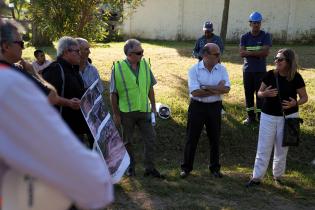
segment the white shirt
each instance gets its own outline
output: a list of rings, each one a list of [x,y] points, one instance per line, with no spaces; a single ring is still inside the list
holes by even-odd
[[[107,166],[98,154],[85,148],[76,138],[44,96],[31,81],[27,80],[24,76],[10,69],[2,71],[0,66],[0,96],[2,99],[0,105],[0,189],[1,187],[3,175],[8,168],[37,178],[58,190],[71,200],[81,207],[91,209],[103,207],[108,204],[113,200],[113,190],[110,175]]]
[[[203,85],[218,85],[218,83],[222,80],[226,81],[225,86],[230,87],[230,82],[228,74],[226,68],[221,64],[216,64],[210,72],[204,65],[204,63],[205,62],[201,61],[196,64],[189,70],[188,79],[188,85],[190,98],[205,103],[210,103],[223,100],[222,99],[222,95],[216,95],[204,97],[194,97],[191,93],[196,90],[201,89],[202,84]]]
[[[45,62],[41,65],[39,65],[37,61],[32,62],[33,69],[37,72],[41,71],[47,67],[51,64],[51,61],[47,60],[45,60]]]

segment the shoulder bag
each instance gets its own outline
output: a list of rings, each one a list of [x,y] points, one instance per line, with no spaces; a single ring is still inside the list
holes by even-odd
[[[276,83],[278,91],[278,95],[280,104],[281,110],[283,114],[284,119],[283,138],[282,145],[283,147],[288,146],[298,146],[300,142],[300,124],[303,123],[303,119],[299,118],[286,118],[286,116],[282,107],[279,84],[278,79],[278,72],[275,77],[276,77]]]

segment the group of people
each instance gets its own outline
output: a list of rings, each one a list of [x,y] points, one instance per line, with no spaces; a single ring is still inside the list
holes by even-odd
[[[258,12],[252,12],[249,17],[249,25],[252,29],[241,36],[239,54],[244,59],[243,72],[243,80],[246,105],[247,117],[243,122],[244,125],[251,125],[259,121],[259,133],[257,151],[252,178],[245,186],[248,187],[259,185],[265,174],[268,166],[272,150],[274,149],[273,166],[273,175],[274,179],[277,184],[281,184],[281,176],[284,174],[285,170],[288,147],[282,146],[282,142],[284,123],[284,117],[291,118],[299,116],[298,110],[299,106],[307,102],[308,98],[303,78],[298,72],[297,56],[292,49],[280,49],[274,59],[275,66],[275,70],[266,71],[266,58],[269,54],[269,50],[272,44],[271,35],[261,29],[262,15]],[[225,67],[220,64],[220,50],[222,54],[224,48],[221,39],[217,35],[213,34],[213,24],[208,21],[204,23],[203,29],[205,34],[197,40],[193,53],[194,57],[201,60],[189,70],[188,81],[189,92],[191,100],[188,111],[187,134],[187,139],[184,152],[184,160],[181,166],[182,171],[179,175],[183,178],[188,176],[193,167],[193,163],[197,144],[199,137],[204,125],[205,125],[210,145],[210,161],[209,168],[214,177],[223,177],[220,171],[219,156],[219,146],[222,102],[221,95],[228,92],[230,87],[230,82]],[[256,110],[255,107],[255,95],[256,97]]]
[[[1,32],[0,39],[0,81],[0,94],[7,99],[0,104],[0,137],[4,140],[0,142],[0,189],[2,181],[2,177],[9,168],[34,176],[53,186],[67,196],[78,206],[86,208],[99,208],[109,203],[113,198],[110,177],[107,167],[98,155],[85,147],[79,141],[92,147],[94,140],[80,110],[80,99],[84,92],[95,80],[99,79],[99,88],[104,91],[98,72],[89,59],[90,49],[88,41],[82,38],[62,37],[58,42],[56,60],[50,63],[46,61],[43,51],[35,51],[36,62],[31,65],[22,59],[23,42],[20,35],[20,27],[15,21],[2,19],[0,23]],[[274,148],[273,173],[275,181],[279,182],[284,173],[288,148],[281,145],[284,123],[283,114],[287,117],[298,117],[298,107],[308,101],[304,80],[297,71],[297,62],[295,52],[290,49],[280,49],[275,58],[275,69],[266,73],[266,61],[271,45],[271,35],[260,29],[262,18],[261,13],[255,12],[248,17],[251,31],[241,36],[240,55],[244,59],[243,74],[246,105],[248,116],[244,124],[251,124],[260,120],[257,152],[252,179],[247,183],[248,187],[258,185],[266,172],[272,149]],[[222,40],[213,33],[213,24],[208,21],[203,25],[204,35],[196,43],[193,54],[199,61],[188,71],[188,85],[190,100],[188,111],[187,132],[180,178],[186,178],[193,169],[194,157],[201,132],[205,124],[209,143],[210,156],[209,167],[210,173],[216,178],[222,178],[219,149],[221,128],[222,96],[230,91],[231,84],[227,70],[221,63],[220,57],[224,50]],[[144,175],[162,179],[166,177],[158,171],[154,163],[156,135],[152,122],[152,113],[156,113],[154,86],[157,82],[152,72],[150,62],[143,58],[144,51],[140,42],[135,39],[128,39],[124,46],[125,59],[113,63],[110,85],[110,101],[115,124],[121,130],[121,134],[130,158],[130,164],[125,175],[136,177],[133,135],[136,126],[140,127],[144,146]],[[254,107],[254,97],[256,93],[256,111]],[[42,153],[44,147],[50,152]],[[276,80],[280,82],[277,90]]]
[[[44,79],[33,69],[32,65],[22,60],[22,51],[24,47],[24,43],[20,34],[21,26],[13,20],[0,19],[0,90],[1,97],[7,99],[0,102],[0,189],[2,189],[3,180],[9,171],[16,171],[23,175],[32,176],[44,182],[55,189],[62,195],[68,198],[76,206],[88,209],[94,209],[106,206],[113,200],[113,189],[111,177],[106,164],[98,154],[90,150],[78,141],[81,134],[87,131],[85,122],[81,121],[80,98],[84,92],[84,81],[79,73],[80,55],[78,42],[72,37],[62,37],[58,44],[58,58],[42,72]],[[3,199],[3,208],[9,208],[8,200]],[[56,110],[51,105],[56,105],[64,108]],[[21,63],[15,66],[17,62]]]

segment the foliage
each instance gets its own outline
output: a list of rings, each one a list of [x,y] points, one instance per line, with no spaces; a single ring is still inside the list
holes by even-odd
[[[83,0],[69,0],[65,1],[53,0],[38,0],[30,2],[29,10],[33,23],[36,24],[37,30],[44,32],[49,36],[51,40],[55,40],[65,35],[77,37],[83,37],[89,40],[103,40],[108,34],[108,22],[113,15],[112,11],[121,12],[123,8],[123,1],[119,0],[91,0],[87,1]],[[135,7],[141,3],[141,0],[130,0],[125,2]]]
[[[23,12],[28,5],[28,2],[30,1],[24,0],[9,0],[11,1],[9,2],[14,4],[14,11],[16,15],[15,14],[15,18],[18,20],[21,20],[23,17],[22,10]]]

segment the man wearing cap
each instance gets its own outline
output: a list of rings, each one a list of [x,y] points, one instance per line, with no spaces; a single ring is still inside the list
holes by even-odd
[[[214,43],[218,45],[220,49],[221,54],[222,54],[224,50],[224,46],[221,38],[213,33],[213,24],[209,21],[208,21],[204,23],[203,27],[204,35],[198,39],[193,50],[193,55],[194,57],[199,59],[200,62],[202,59],[202,48],[208,43]]]
[[[240,45],[240,56],[244,59],[243,72],[243,79],[245,94],[247,117],[243,122],[244,125],[252,124],[256,122],[256,117],[254,103],[254,95],[256,95],[256,106],[257,120],[261,119],[260,118],[260,114],[262,105],[262,100],[257,95],[258,90],[259,90],[262,78],[266,71],[266,58],[269,53],[269,48],[271,47],[272,43],[270,34],[260,29],[261,27],[262,15],[258,12],[252,12],[249,17],[249,24],[251,28],[251,31],[246,33],[241,36]]]

